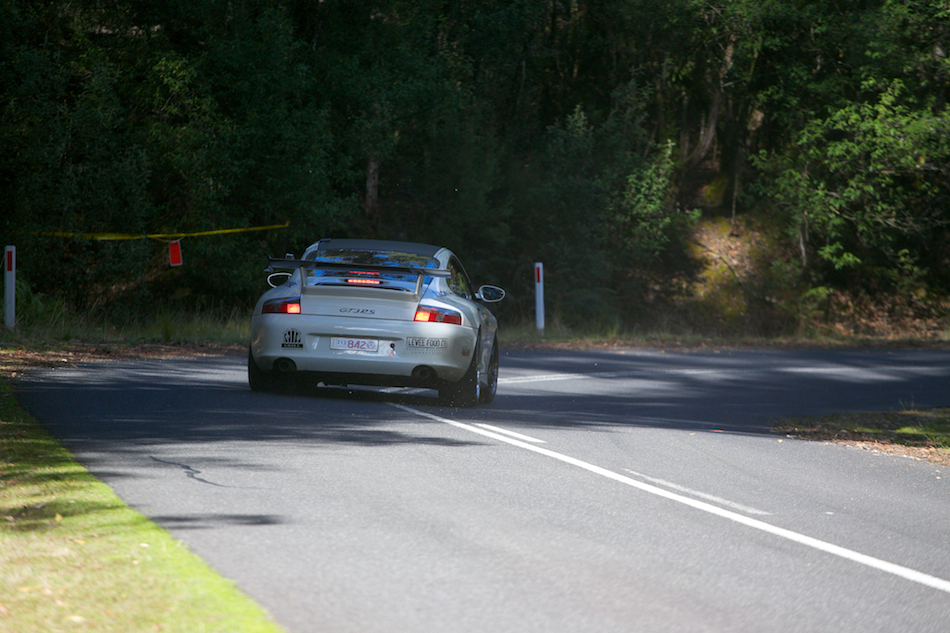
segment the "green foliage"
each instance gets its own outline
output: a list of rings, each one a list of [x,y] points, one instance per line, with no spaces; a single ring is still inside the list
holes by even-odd
[[[799,255],[800,275],[788,287],[805,299],[811,289],[857,287],[929,297],[950,294],[950,129],[950,14],[944,0],[862,2],[757,0],[662,2],[658,0],[492,0],[445,3],[434,0],[296,0],[87,3],[0,1],[0,238],[19,247],[22,273],[36,293],[78,309],[116,306],[148,312],[160,299],[184,307],[248,306],[263,287],[261,271],[267,255],[297,252],[324,235],[381,237],[442,242],[463,254],[475,278],[508,286],[511,300],[499,308],[520,316],[531,310],[530,265],[545,261],[551,300],[568,324],[633,320],[645,303],[664,311],[689,289],[696,267],[687,246],[699,206],[712,216],[781,212],[784,233]],[[185,267],[170,269],[162,242],[100,242],[41,235],[50,232],[184,233],[285,223],[286,231],[184,239]]]
[[[545,264],[546,298],[553,312],[559,312],[567,326],[611,319],[608,288],[609,270],[608,260],[599,240],[602,233],[604,199],[598,183],[595,133],[584,111],[579,107],[561,124],[552,126],[547,130],[544,152],[532,158],[522,176],[525,187],[515,193],[515,206],[519,211],[512,220],[514,233],[527,243],[530,249],[526,253],[531,259],[523,262],[522,269],[529,273],[531,262],[539,261]],[[529,291],[525,287],[524,296],[533,296]]]
[[[674,223],[674,217],[670,212],[671,181],[673,176],[672,143],[667,143],[652,165],[648,165],[641,171],[630,174],[611,223],[611,230],[619,232],[621,244],[631,253],[634,260],[643,265],[649,265],[655,261],[670,239],[669,233]]]
[[[790,156],[758,157],[757,165],[776,174],[772,194],[788,210],[793,224],[803,239],[813,242],[815,255],[838,270],[850,268],[883,280],[905,278],[905,272],[914,272],[912,279],[921,280],[924,271],[915,264],[938,244],[933,241],[949,223],[944,204],[950,197],[950,112],[946,107],[937,112],[913,110],[903,101],[903,85],[898,81],[882,89],[876,101],[851,104],[805,126],[797,140],[797,152]],[[864,88],[871,90],[877,86],[869,82]]]
[[[121,297],[146,304],[156,292],[173,293],[190,302],[227,299],[245,304],[252,301],[270,243],[238,237],[229,241],[207,239],[185,242],[188,267],[169,272],[163,244],[95,243],[37,236],[37,232],[116,232],[120,233],[195,232],[293,221],[300,242],[312,240],[315,231],[337,225],[343,206],[328,184],[334,173],[328,154],[332,139],[314,76],[305,69],[302,43],[292,37],[290,24],[278,10],[265,8],[257,17],[237,12],[224,30],[215,28],[221,15],[212,3],[188,17],[199,21],[189,28],[173,19],[152,30],[122,22],[123,16],[68,11],[64,5],[53,4],[49,13],[32,15],[37,27],[56,25],[70,38],[59,48],[29,40],[30,28],[17,33],[18,44],[5,67],[14,79],[3,94],[5,165],[16,177],[5,183],[12,205],[6,232],[21,245],[22,269],[41,293],[62,294],[80,308]],[[177,38],[179,28],[208,29],[200,45]],[[231,274],[208,274],[226,262]]]
[[[399,235],[406,239],[419,239],[412,235],[421,228],[426,239],[436,243],[452,244],[472,269],[468,272],[480,279],[493,275],[492,267],[502,255],[497,247],[510,239],[510,210],[497,193],[501,180],[498,140],[491,134],[491,128],[473,112],[469,117],[448,116],[429,130],[422,160],[421,177],[417,183],[413,178],[405,198],[405,206],[398,210],[418,213],[424,221],[411,227],[396,217],[390,221],[399,227]]]

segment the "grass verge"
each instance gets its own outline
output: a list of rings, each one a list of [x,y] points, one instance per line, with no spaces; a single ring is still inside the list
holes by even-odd
[[[950,407],[941,409],[893,411],[843,414],[814,418],[802,418],[785,420],[776,425],[775,432],[801,439],[832,442],[912,457],[950,466]]]
[[[41,318],[30,318],[18,323],[16,333],[4,330],[0,334],[7,343],[31,345],[42,344],[47,346],[73,344],[79,342],[94,342],[100,345],[112,345],[123,346],[146,343],[159,344],[205,344],[212,345],[245,344],[249,340],[250,326],[249,315],[242,310],[190,312],[159,306],[149,317],[130,317],[119,319],[109,319],[102,315],[96,316],[69,313],[63,308]]]
[[[160,527],[125,505],[109,488],[97,480],[16,403],[8,383],[0,379],[0,630],[33,633],[76,630],[123,633],[146,631],[278,633],[282,631],[261,608]]]
[[[886,348],[915,349],[945,347],[950,339],[950,332],[939,340],[928,340],[911,336],[882,337],[795,335],[769,337],[752,334],[739,334],[719,335],[686,330],[672,331],[656,330],[629,332],[605,330],[584,332],[565,327],[556,322],[540,334],[533,324],[523,323],[505,324],[499,330],[499,337],[504,349],[611,349],[634,348],[698,350],[703,349],[788,349],[792,348],[825,349],[879,349]]]

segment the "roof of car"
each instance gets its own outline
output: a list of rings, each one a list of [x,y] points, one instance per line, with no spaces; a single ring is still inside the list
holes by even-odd
[[[444,247],[420,243],[384,240],[354,239],[322,239],[315,245],[317,250],[358,250],[406,253],[423,256],[434,257]]]

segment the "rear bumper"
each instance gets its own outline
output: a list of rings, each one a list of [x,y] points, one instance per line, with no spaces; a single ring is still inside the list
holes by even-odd
[[[443,381],[456,382],[464,375],[471,363],[476,341],[476,331],[466,327],[450,324],[324,316],[267,314],[253,316],[251,327],[251,352],[259,368],[270,372],[278,360],[287,359],[293,362],[297,371],[316,372],[328,381],[340,384],[367,384],[401,386],[434,386]],[[331,350],[332,338],[366,339],[378,342],[375,351]],[[430,369],[430,375],[425,377],[423,369]]]

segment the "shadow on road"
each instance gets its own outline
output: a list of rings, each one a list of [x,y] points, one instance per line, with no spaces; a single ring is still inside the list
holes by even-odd
[[[388,405],[416,408],[447,419],[503,424],[512,430],[563,429],[603,432],[632,427],[763,435],[770,433],[775,419],[850,410],[946,405],[949,392],[950,352],[891,354],[792,351],[713,354],[522,353],[503,357],[500,391],[493,404],[466,410],[442,406],[435,391],[326,387],[303,383],[270,394],[249,391],[243,361],[232,356],[90,364],[71,369],[43,372],[16,381],[15,388],[22,404],[73,450],[144,450],[148,445],[175,442],[304,442],[316,447],[336,445],[383,446],[418,444],[457,447],[477,446],[483,442],[451,439],[431,420]]]

